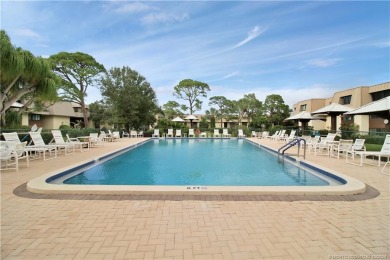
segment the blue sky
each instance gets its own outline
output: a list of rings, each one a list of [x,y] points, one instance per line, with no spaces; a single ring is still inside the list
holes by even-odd
[[[211,89],[207,98],[222,95],[234,100],[242,98],[244,94],[254,93],[261,102],[269,94],[280,94],[290,107],[296,102],[307,99],[331,97],[334,92],[345,89],[372,85],[390,81],[390,3],[386,1],[329,1],[166,1],[1,1],[1,28],[7,31],[14,45],[29,50],[36,55],[47,57],[62,51],[88,53],[107,68],[128,66],[143,75],[155,90],[160,105],[175,99],[172,94],[174,86],[184,79],[188,78],[208,83]],[[97,88],[89,88],[87,101],[92,102],[101,98]],[[208,109],[206,98],[202,110]]]

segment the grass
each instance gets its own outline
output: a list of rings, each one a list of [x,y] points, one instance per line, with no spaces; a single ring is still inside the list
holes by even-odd
[[[380,144],[365,144],[366,150],[369,151],[381,151],[382,145]]]

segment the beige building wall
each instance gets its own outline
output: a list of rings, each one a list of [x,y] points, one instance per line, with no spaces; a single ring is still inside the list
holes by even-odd
[[[28,126],[29,124],[29,115],[26,113],[22,113],[21,122],[22,125],[24,126]]]
[[[45,129],[57,129],[62,125],[70,125],[70,118],[66,116],[53,116],[47,117],[49,116],[43,116],[42,119],[41,119]]]
[[[358,125],[359,127],[359,131],[369,131],[369,116],[367,115],[355,115],[354,118],[354,123]]]

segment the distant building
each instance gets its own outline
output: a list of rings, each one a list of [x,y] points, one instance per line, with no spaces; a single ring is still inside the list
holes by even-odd
[[[298,102],[293,107],[293,113],[290,115],[294,115],[302,111],[312,112],[333,103],[350,106],[352,108],[358,108],[371,102],[390,96],[390,82],[387,82],[372,86],[363,86],[335,92],[333,96],[329,98],[311,99]],[[390,124],[385,125],[383,118],[372,115],[356,115],[354,116],[341,116],[337,118],[337,126],[339,127],[342,122],[352,122],[359,125],[360,131],[390,131]],[[312,126],[314,130],[330,129],[331,121],[328,115],[326,122],[318,120],[313,120],[309,122],[308,126]]]
[[[62,125],[66,125],[74,127],[75,125],[79,124],[84,121],[82,112],[81,107],[79,104],[71,102],[58,102],[49,106],[42,111],[35,111],[32,107],[22,114],[22,125],[33,126],[35,123],[38,127],[42,127],[45,129],[58,129]],[[93,127],[91,120],[88,127]],[[88,116],[89,118],[89,111]]]

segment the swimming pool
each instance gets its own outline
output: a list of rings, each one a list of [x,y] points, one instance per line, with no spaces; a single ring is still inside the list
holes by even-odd
[[[354,194],[364,192],[366,186],[359,181],[339,173],[320,168],[308,162],[295,160],[291,158],[284,163],[278,163],[273,150],[257,143],[240,139],[223,140],[201,139],[148,139],[99,157],[46,174],[27,183],[27,189],[32,192],[41,193],[114,194],[189,194],[219,195],[286,194],[317,194],[325,195]],[[122,166],[124,162],[139,162],[138,166]],[[281,170],[281,177],[275,178],[275,173]],[[124,172],[125,176],[119,177],[118,172]],[[112,169],[107,172],[102,171],[106,168]],[[207,172],[212,176],[203,175]],[[274,164],[267,163],[274,160]]]
[[[313,186],[338,185],[342,184],[331,178],[327,178],[316,173],[290,163],[280,163],[276,157],[263,149],[257,147],[242,139],[162,139],[160,140],[153,140],[135,149],[130,150],[107,161],[91,168],[63,181],[64,184],[111,185],[188,185],[221,186]]]

